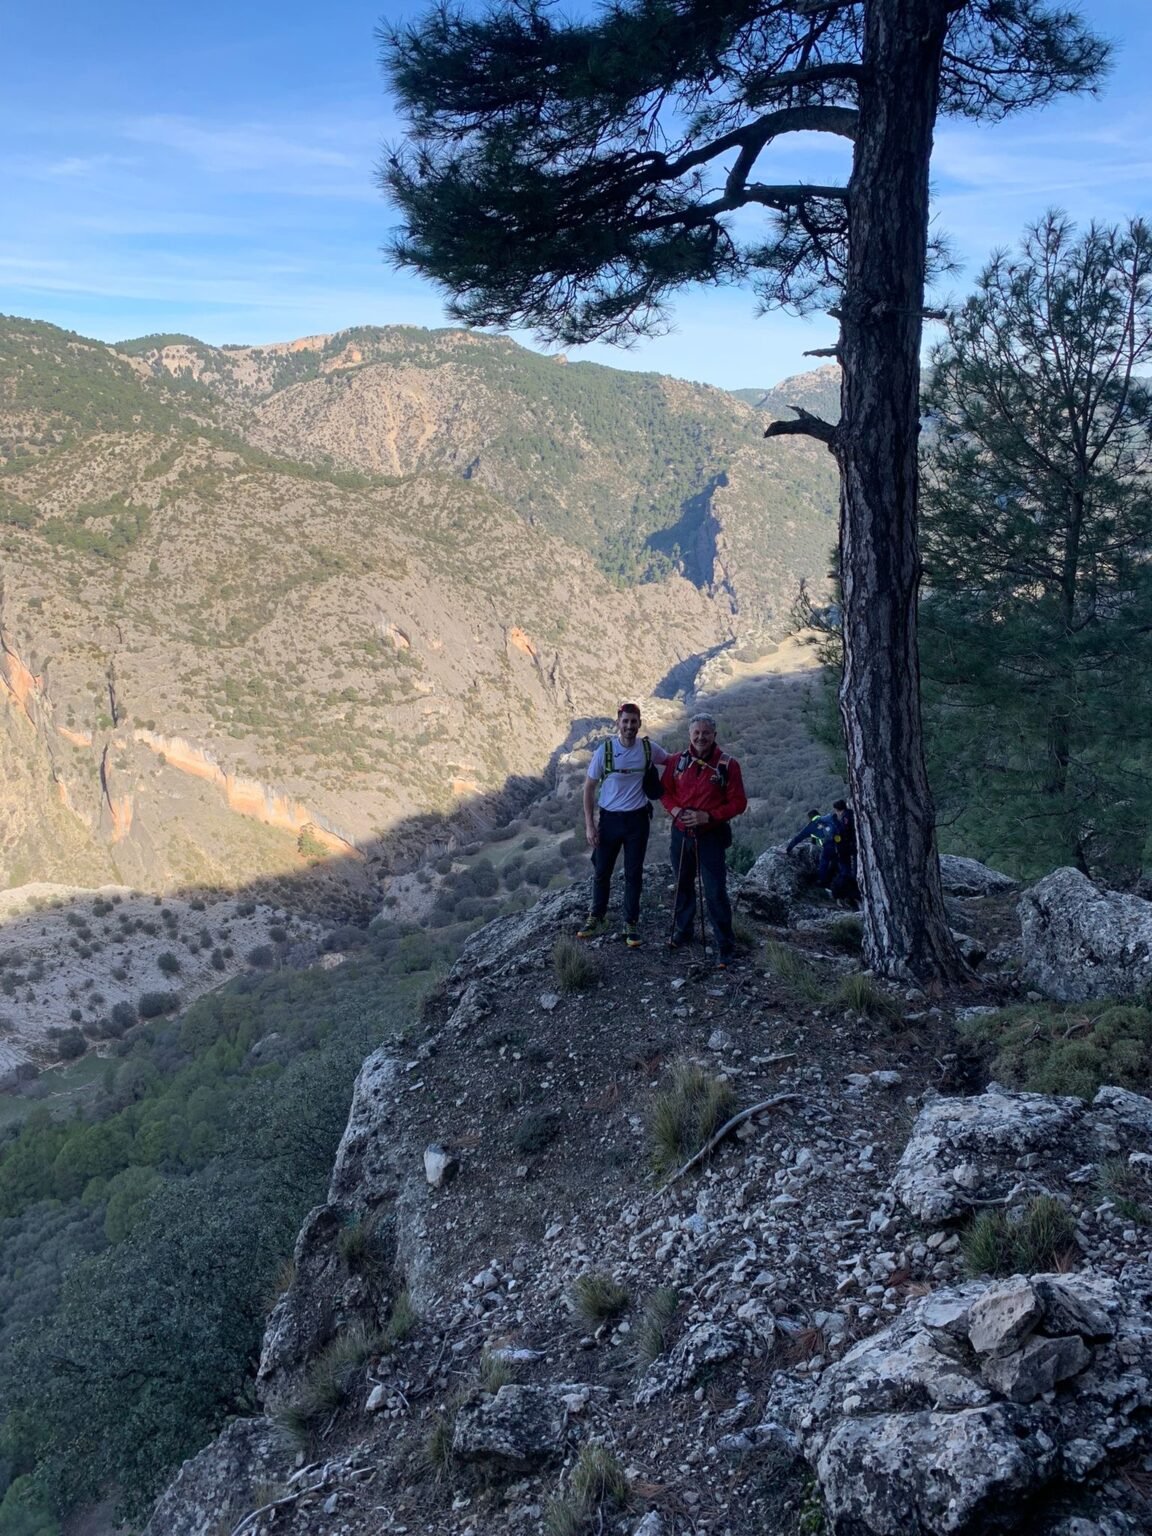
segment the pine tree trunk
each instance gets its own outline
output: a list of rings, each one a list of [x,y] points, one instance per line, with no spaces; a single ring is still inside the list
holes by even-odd
[[[928,217],[928,177],[943,42],[950,10],[949,0],[870,0],[865,8],[864,81],[861,87],[860,122],[849,189],[851,230],[842,322],[843,412],[835,451],[841,467],[840,573],[843,598],[844,667],[840,698],[852,797],[857,813],[866,959],[878,974],[920,982],[957,980],[966,973],[946,921],[922,739],[916,618],[920,570],[917,529],[920,354]]]

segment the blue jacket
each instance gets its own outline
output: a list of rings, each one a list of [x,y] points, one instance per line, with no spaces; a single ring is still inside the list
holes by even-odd
[[[838,820],[835,813],[828,813],[809,820],[787,845],[786,851],[790,852],[799,844],[808,838],[821,846],[832,840],[838,829]]]

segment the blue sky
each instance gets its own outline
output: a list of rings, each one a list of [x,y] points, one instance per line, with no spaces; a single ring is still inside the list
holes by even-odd
[[[441,298],[418,278],[392,272],[379,253],[393,219],[374,182],[381,144],[399,132],[377,63],[377,22],[420,15],[425,5],[333,0],[321,7],[294,0],[201,0],[196,7],[157,0],[23,0],[0,13],[5,83],[0,99],[0,312],[30,315],[109,341],[161,330],[187,332],[214,343],[281,340],[356,324],[443,324]],[[1095,26],[1119,44],[1115,70],[1100,99],[1078,98],[995,127],[941,123],[934,162],[937,220],[965,267],[947,286],[960,294],[993,246],[1013,244],[1024,224],[1055,204],[1082,221],[1152,215],[1152,9],[1138,0],[1097,0],[1083,7]],[[685,294],[677,306],[674,332],[626,353],[598,346],[569,354],[733,387],[765,385],[810,365],[801,354],[832,339],[831,321],[755,315],[753,298],[737,289]],[[838,152],[796,143],[788,155],[790,170],[819,181]]]

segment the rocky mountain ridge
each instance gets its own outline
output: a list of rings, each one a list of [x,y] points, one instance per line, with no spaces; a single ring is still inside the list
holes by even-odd
[[[779,639],[800,577],[822,581],[835,498],[831,459],[804,443],[764,444],[752,409],[715,389],[541,358],[498,337],[371,327],[267,348],[213,349],[187,339],[149,338],[114,349],[32,322],[0,322],[0,694],[5,823],[0,832],[0,879],[173,886],[300,872],[323,853],[346,853],[345,870],[391,845],[411,817],[482,809],[518,778],[539,776],[579,722],[600,716],[621,696],[684,686],[699,661],[725,646],[760,655]]]
[[[386,1045],[364,1063],[325,1205],[310,1213],[298,1240],[291,1278],[270,1319],[259,1372],[266,1417],[239,1421],[185,1467],[156,1507],[145,1536],[206,1536],[209,1531],[337,1536],[419,1531],[440,1536],[609,1531],[638,1536],[834,1533],[838,1536],[973,1536],[994,1530],[1040,1536],[1126,1536],[1147,1529],[1152,1481],[1152,1280],[1145,1233],[1152,1182],[1152,1100],[1114,1085],[1083,1097],[1024,1092],[986,1081],[965,1029],[1024,996],[1012,883],[967,859],[943,861],[953,921],[984,961],[980,986],[942,997],[886,992],[861,977],[840,917],[815,901],[806,858],[771,849],[748,874],[739,903],[768,962],[720,974],[694,956],[595,942],[590,990],[567,990],[558,945],[578,918],[578,892],[562,892],[476,933],[425,1014],[423,1034],[402,1053]],[[706,1157],[668,1156],[655,1177],[644,1169],[672,1110],[668,1079],[720,1096],[722,1129]],[[974,1216],[1019,1248],[1020,1262],[977,1258]],[[1090,942],[1092,901],[1082,892],[1080,941]]]

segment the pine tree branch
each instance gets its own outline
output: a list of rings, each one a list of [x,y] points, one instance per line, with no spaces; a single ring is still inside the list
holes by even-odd
[[[805,435],[813,437],[822,442],[833,452],[835,448],[838,432],[834,425],[795,405],[790,405],[790,409],[796,411],[798,419],[794,421],[774,421],[765,429],[764,438],[794,435]]]

